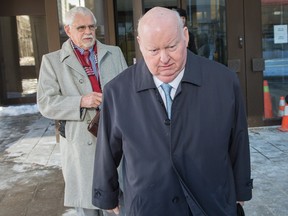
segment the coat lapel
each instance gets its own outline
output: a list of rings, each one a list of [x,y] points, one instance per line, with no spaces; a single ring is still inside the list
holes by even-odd
[[[102,59],[103,59],[107,52],[109,52],[103,44],[99,41],[97,41],[97,50],[98,54],[97,52],[98,63],[101,64]]]
[[[86,76],[86,73],[82,66],[75,55],[70,43],[70,39],[63,43],[62,48],[60,54],[60,61],[65,63],[67,65],[73,69],[72,71],[74,72],[74,71],[84,76]]]
[[[143,59],[141,59],[138,64],[135,65],[135,75],[134,73],[135,79],[136,91],[138,92],[149,89],[154,88],[156,88],[152,75],[148,68]]]
[[[189,51],[187,51],[187,62],[186,62],[184,74],[181,82],[186,82],[199,86],[203,85],[202,84],[202,71],[200,65],[199,65],[197,57]]]
[[[187,83],[198,86],[200,87],[202,84],[202,72],[200,67],[198,63],[197,64],[197,59],[189,50],[187,53],[187,61],[185,65],[185,69],[183,77],[180,84],[179,85],[176,92],[175,97],[179,94],[181,93],[182,87],[181,83]],[[191,57],[188,57],[189,56]]]

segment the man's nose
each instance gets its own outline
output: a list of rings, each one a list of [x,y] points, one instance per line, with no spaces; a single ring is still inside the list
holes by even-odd
[[[166,63],[168,62],[170,58],[169,55],[168,51],[165,49],[163,50],[161,50],[160,54],[160,58],[161,62]]]

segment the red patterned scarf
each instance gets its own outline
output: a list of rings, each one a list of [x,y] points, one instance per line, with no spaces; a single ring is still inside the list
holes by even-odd
[[[90,54],[89,50],[84,50],[83,56],[79,50],[71,40],[71,44],[75,54],[79,62],[80,62],[84,69],[89,79],[92,86],[93,91],[96,92],[102,92],[100,82],[100,77],[98,64],[97,53],[97,47],[96,42],[93,48],[95,59],[96,65],[96,69],[98,73],[98,80],[94,72],[92,67],[91,62],[89,59],[89,54]]]

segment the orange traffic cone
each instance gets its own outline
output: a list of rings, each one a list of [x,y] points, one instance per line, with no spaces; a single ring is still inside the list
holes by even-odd
[[[280,98],[279,105],[278,116],[281,117],[284,115],[285,103],[285,101],[284,96],[281,96]]]
[[[288,132],[288,106],[287,104],[285,105],[284,114],[282,118],[282,124],[280,128],[279,129],[279,130],[284,132]]]
[[[272,106],[271,98],[269,90],[268,82],[269,81],[265,80],[263,82],[264,99],[264,118],[271,118],[273,117]]]

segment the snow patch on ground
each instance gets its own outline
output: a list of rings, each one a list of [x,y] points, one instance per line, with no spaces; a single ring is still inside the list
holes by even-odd
[[[67,209],[69,210],[65,210],[67,211],[63,214],[61,215],[64,216],[76,216],[77,214],[76,215],[76,210],[72,209]]]
[[[51,171],[40,167],[39,165],[31,164],[25,164],[19,163],[13,164],[13,166],[11,167],[12,164],[8,163],[9,164],[3,163],[0,167],[1,171],[0,172],[1,176],[0,179],[0,190],[3,190],[11,188],[15,186],[15,184],[19,184],[22,185],[27,184],[31,184],[33,183],[32,179],[35,178],[48,175]]]
[[[24,114],[30,114],[37,113],[39,112],[37,104],[32,104],[34,105],[22,105],[16,106],[0,107],[0,116],[16,116]]]

